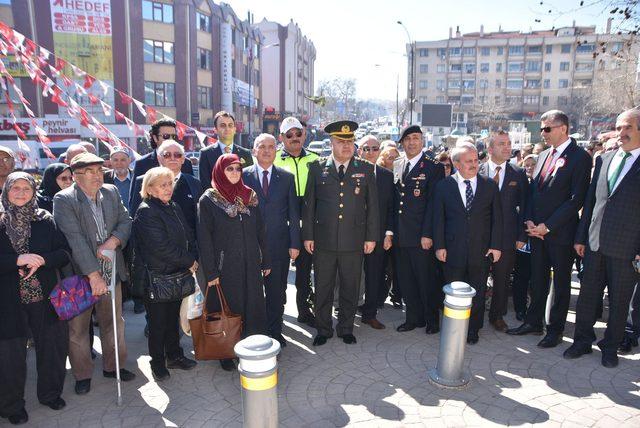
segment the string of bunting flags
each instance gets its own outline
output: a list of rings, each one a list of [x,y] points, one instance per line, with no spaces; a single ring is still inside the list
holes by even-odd
[[[22,65],[31,80],[42,89],[42,95],[61,107],[66,108],[69,115],[78,120],[82,126],[92,131],[96,138],[110,146],[122,146],[136,152],[121,140],[77,102],[74,96],[87,98],[92,106],[99,105],[105,116],[109,117],[113,114],[117,122],[123,122],[137,137],[145,134],[144,129],[124,114],[103,100],[111,88],[117,94],[124,105],[134,105],[150,125],[160,117],[175,121],[178,138],[182,140],[188,131],[192,130],[202,145],[206,145],[207,134],[172,118],[98,79],[74,64],[54,54],[4,23],[0,20],[0,51],[4,56],[14,55],[18,63]],[[50,140],[45,130],[38,126],[31,105],[1,60],[0,63],[0,73],[4,78],[0,79],[0,85],[4,91],[10,117],[17,135],[19,145],[24,146],[22,140],[26,139],[26,135],[19,126],[15,114],[15,108],[8,91],[7,84],[11,86],[21,103],[26,113],[30,118],[38,139],[48,157],[55,158],[47,146]],[[68,66],[76,78],[71,78],[65,71]],[[59,86],[60,81],[65,90]]]

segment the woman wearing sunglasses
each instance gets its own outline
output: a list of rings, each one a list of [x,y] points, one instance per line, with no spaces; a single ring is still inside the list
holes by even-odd
[[[256,193],[242,182],[242,168],[239,157],[235,154],[224,154],[217,161],[212,174],[212,188],[207,190],[200,199],[199,205],[197,233],[202,265],[208,286],[220,284],[231,311],[241,315],[243,320],[243,337],[255,334],[266,334],[266,311],[263,290],[263,277],[270,274],[270,265],[266,250],[263,219],[258,210],[258,201]],[[206,303],[208,312],[220,311],[217,293],[210,293],[209,299]],[[229,372],[235,368],[235,362],[231,360],[221,360],[221,367]]]
[[[53,198],[56,193],[71,186],[73,182],[72,174],[69,165],[61,163],[52,163],[45,168],[37,195],[37,201],[38,207],[51,213],[53,212]]]

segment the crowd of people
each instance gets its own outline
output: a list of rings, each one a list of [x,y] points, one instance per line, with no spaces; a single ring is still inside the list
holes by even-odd
[[[148,286],[155,276],[182,274],[194,276],[202,289],[220,285],[232,311],[243,316],[243,335],[267,334],[284,346],[283,317],[290,264],[295,264],[297,321],[317,330],[312,346],[323,346],[335,334],[347,344],[357,343],[353,325],[358,311],[363,323],[377,330],[386,328],[377,315],[388,298],[395,308],[405,307],[405,320],[395,330],[405,333],[422,327],[428,335],[439,333],[444,284],[463,280],[475,289],[466,343],[477,344],[484,321],[488,281],[492,284],[488,321],[495,330],[513,335],[545,334],[537,346],[547,349],[561,344],[571,295],[571,277],[574,263],[581,279],[573,344],[563,354],[570,360],[592,352],[595,322],[602,314],[604,289],[608,289],[608,327],[599,343],[605,368],[618,365],[617,352],[631,352],[640,333],[639,322],[626,324],[631,301],[635,321],[640,317],[640,293],[636,293],[640,252],[640,110],[627,110],[617,117],[615,138],[582,150],[569,135],[569,117],[556,109],[541,116],[541,133],[544,143],[513,150],[508,132],[493,132],[481,154],[472,140],[461,138],[454,147],[436,152],[426,147],[420,126],[407,126],[398,141],[380,141],[370,134],[355,142],[356,122],[340,121],[326,125],[333,153],[325,158],[305,149],[306,128],[295,116],[283,119],[278,137],[263,133],[254,140],[252,151],[234,144],[235,120],[230,112],[218,112],[213,121],[219,141],[201,150],[198,179],[177,138],[175,121],[163,119],[152,124],[150,132],[152,151],[132,164],[131,154],[120,146],[113,149],[108,170],[89,144],[71,145],[62,160],[47,167],[38,186],[31,175],[13,169],[15,154],[0,146],[0,279],[0,415],[17,425],[28,421],[24,398],[27,343],[31,338],[36,352],[38,401],[56,411],[66,406],[62,394],[68,356],[78,395],[89,393],[94,370],[93,317],[99,327],[104,377],[116,378],[116,355],[108,285],[115,274],[118,361],[127,362],[122,296],[134,298],[134,312],[146,312],[150,367],[156,382],[168,379],[172,369],[190,370],[198,363],[186,357],[180,344],[179,315],[181,301],[158,301]],[[87,277],[93,295],[100,297],[94,307],[67,321],[59,320],[47,298],[60,279],[76,274]],[[505,321],[510,293],[518,326],[509,328]],[[207,313],[221,310],[216,292],[205,303]],[[548,321],[544,317],[551,283],[554,291]],[[136,378],[133,372],[121,367],[120,378],[125,382]],[[223,370],[235,370],[234,359],[220,360]],[[115,250],[116,266],[112,266],[105,250]]]

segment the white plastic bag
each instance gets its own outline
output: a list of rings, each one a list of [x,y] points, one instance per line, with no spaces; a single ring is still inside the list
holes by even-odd
[[[191,336],[189,320],[197,318],[202,315],[204,302],[204,296],[200,289],[200,288],[196,280],[194,293],[182,299],[180,311],[180,325],[185,334]]]

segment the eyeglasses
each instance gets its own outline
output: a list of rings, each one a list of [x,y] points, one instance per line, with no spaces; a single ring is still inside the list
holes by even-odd
[[[7,164],[15,162],[14,161],[14,159],[10,157],[3,157],[5,158],[0,158],[0,162]]]
[[[183,158],[183,154],[179,152],[164,152],[160,155],[165,159],[171,159],[173,156],[173,159],[181,159]]]
[[[289,139],[294,137],[294,133],[288,132],[285,135],[286,138]],[[302,136],[302,131],[296,131],[295,134],[296,137],[299,138]]]
[[[82,171],[74,171],[74,174],[80,175],[97,176],[103,175],[106,170],[107,169],[102,168],[98,170],[93,170],[89,169]]]
[[[66,177],[68,176],[60,177],[60,175],[57,179],[63,182],[72,182],[73,180],[73,178],[71,177]]]
[[[378,147],[363,147],[362,150],[364,152],[377,152],[381,149]]]
[[[230,172],[241,172],[242,170],[243,169],[239,166],[230,166],[226,168],[225,167],[225,171]]]
[[[160,136],[163,140],[167,140],[171,139],[173,140],[177,140],[177,134],[161,134]]]
[[[557,125],[555,126],[551,126],[541,127],[541,132],[548,133],[550,133],[552,129],[562,126],[565,126],[563,125]]]
[[[443,163],[441,164],[445,167],[443,168],[450,168],[453,166],[449,163]]]

